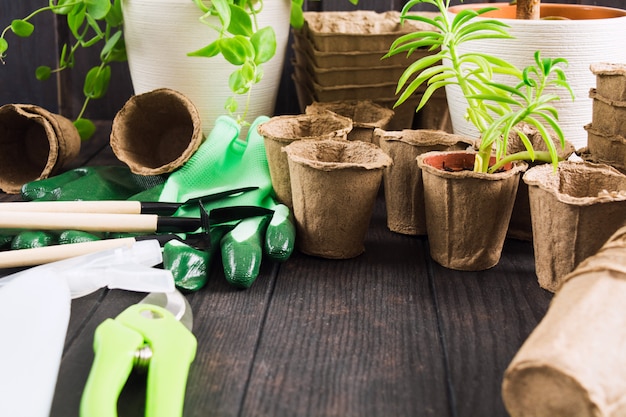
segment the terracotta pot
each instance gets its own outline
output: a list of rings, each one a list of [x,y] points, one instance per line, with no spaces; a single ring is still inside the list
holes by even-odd
[[[376,198],[382,179],[382,170],[393,162],[379,147],[367,142],[327,140],[314,141],[306,140],[294,142],[283,148],[288,157],[293,197],[293,211],[297,229],[296,240],[298,250],[306,254],[327,258],[340,259],[352,258],[359,255],[365,250],[364,243]]]
[[[293,115],[276,116],[258,126],[258,132],[264,139],[265,146],[272,184],[278,200],[289,207],[292,208],[291,186],[288,159],[282,148],[295,141],[304,140],[318,140],[329,139],[346,140],[348,134],[352,128],[352,122],[349,118],[332,113],[323,114]]]
[[[374,131],[375,143],[379,143],[382,150],[392,158],[393,164],[384,170],[384,189],[387,214],[387,227],[394,232],[411,235],[427,235],[424,203],[424,190],[422,180],[422,172],[416,162],[417,156],[430,151],[463,150],[474,145],[474,141],[465,137],[435,130],[417,130],[387,131],[378,128]]]
[[[70,120],[60,115],[52,113],[38,106],[21,104],[7,104],[0,107],[0,190],[13,194],[19,193],[23,184],[60,173],[64,166],[78,156],[81,144],[81,140],[78,132]]]
[[[469,152],[429,152],[418,156],[417,162],[422,171],[425,207],[426,223],[431,255],[434,260],[443,266],[451,269],[477,271],[491,268],[499,262],[519,182],[519,176],[527,167],[527,163],[519,162],[506,166],[504,171],[492,174],[473,172],[475,153]]]
[[[556,173],[550,165],[537,166],[528,170],[522,179],[529,187],[529,196],[531,213],[536,272],[540,286],[545,289],[554,292],[558,291],[565,276],[575,269],[582,261],[597,252],[606,241],[617,229],[626,224],[626,176],[608,165],[585,162],[571,162],[565,161],[560,163]]]
[[[554,297],[545,316],[524,343],[507,368],[502,385],[502,398],[510,417],[616,417],[626,415],[626,374],[622,371],[626,365],[624,342],[626,338],[626,313],[624,301],[626,294],[626,228],[622,228],[615,233],[600,250],[578,266],[572,273],[565,277],[562,287]]]
[[[626,62],[626,48],[615,40],[626,38],[626,10],[583,5],[541,4],[542,16],[560,15],[573,20],[515,20],[515,7],[505,3],[482,3],[456,6],[449,8],[452,14],[468,8],[475,9],[486,7],[498,7],[499,11],[490,12],[477,19],[496,18],[509,26],[509,32],[515,39],[482,39],[469,42],[459,47],[459,53],[478,51],[499,57],[521,69],[534,62],[534,52],[540,49],[542,57],[561,57],[567,59],[569,63],[564,70],[568,80],[576,96],[576,100],[570,100],[568,92],[562,89],[549,88],[546,92],[561,95],[561,100],[553,103],[559,113],[559,121],[567,139],[578,149],[585,147],[587,143],[587,135],[583,126],[592,120],[592,102],[586,99],[590,87],[595,85],[595,77],[589,69],[593,62]],[[446,94],[450,110],[454,132],[471,137],[477,137],[477,130],[463,118],[468,104],[457,86],[446,86]],[[507,84],[518,83],[509,77],[498,75],[493,80]]]

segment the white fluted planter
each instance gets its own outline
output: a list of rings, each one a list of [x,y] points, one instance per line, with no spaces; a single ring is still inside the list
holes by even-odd
[[[533,63],[535,51],[540,50],[542,57],[561,57],[568,60],[570,65],[564,70],[577,99],[572,101],[567,91],[562,89],[551,89],[546,92],[559,94],[562,99],[554,104],[559,113],[559,120],[566,138],[578,149],[587,145],[587,133],[583,127],[592,120],[592,100],[588,97],[590,88],[595,86],[595,76],[590,70],[590,64],[597,62],[626,62],[626,49],[622,41],[626,38],[626,10],[602,7],[577,5],[542,4],[542,16],[550,16],[559,15],[568,17],[572,20],[515,20],[515,6],[511,6],[506,3],[487,3],[450,7],[450,13],[457,13],[463,8],[499,7],[500,11],[487,13],[485,18],[498,18],[510,26],[509,32],[516,39],[484,39],[468,42],[459,48],[461,52],[478,51],[499,57],[515,65],[521,69]],[[446,92],[454,133],[475,138],[478,136],[476,129],[464,119],[467,105],[457,86],[446,86]],[[505,76],[496,76],[495,81],[510,83]],[[599,11],[602,18],[589,18],[595,10]],[[585,16],[584,20],[575,19],[573,12]],[[609,18],[605,16],[621,16]]]
[[[233,95],[228,86],[228,78],[234,67],[220,56],[211,58],[189,57],[187,53],[197,50],[216,39],[216,32],[198,20],[202,13],[191,0],[123,0],[124,34],[132,83],[136,95],[160,88],[168,88],[179,91],[188,97],[199,110],[204,133],[208,134],[213,127],[215,119],[226,112],[224,108],[227,98]],[[276,32],[277,48],[275,57],[264,65],[264,77],[260,84],[254,86],[247,120],[252,121],[259,115],[272,116],[282,72],[289,31],[290,2],[286,0],[265,1],[263,11],[258,16],[259,27],[271,25]],[[241,98],[238,113],[243,111],[245,101]]]

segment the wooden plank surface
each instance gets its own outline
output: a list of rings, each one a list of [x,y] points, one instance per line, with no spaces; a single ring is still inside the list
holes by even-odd
[[[531,242],[508,240],[500,265],[488,271],[461,272],[444,269],[429,258],[427,238],[398,235],[387,230],[383,192],[380,193],[366,240],[366,253],[349,260],[327,260],[296,253],[285,264],[264,263],[259,277],[250,290],[236,290],[225,281],[219,260],[214,264],[207,287],[187,296],[194,313],[194,333],[198,340],[198,353],[189,375],[184,416],[270,416],[274,417],[319,416],[399,416],[507,416],[499,396],[502,373],[521,344],[544,314],[552,295],[540,289],[536,281]],[[51,417],[77,416],[82,391],[93,359],[93,333],[97,325],[141,299],[143,294],[114,290],[103,290],[72,302],[72,314]],[[119,400],[120,416],[142,416],[145,403],[145,374],[132,375]],[[84,147],[77,164],[119,164],[107,143],[110,124],[104,123],[95,140]],[[0,200],[16,198],[2,194]]]

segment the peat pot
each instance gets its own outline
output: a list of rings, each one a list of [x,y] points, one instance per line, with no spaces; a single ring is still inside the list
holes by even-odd
[[[19,193],[23,184],[60,173],[64,166],[78,156],[81,144],[81,140],[78,132],[71,121],[60,115],[51,113],[43,108],[34,105],[16,104],[7,104],[0,107],[0,190],[13,194]]]
[[[353,126],[352,119],[328,112],[323,114],[311,114],[276,116],[261,124],[256,131],[264,138],[265,146],[272,184],[278,200],[283,204],[291,208],[292,202],[289,166],[287,155],[282,151],[283,147],[295,141],[304,140],[321,140],[325,139],[346,140]]]
[[[476,271],[491,268],[499,262],[519,183],[519,176],[528,167],[524,161],[506,165],[503,171],[491,174],[473,172],[475,153],[460,151],[435,152],[420,154],[417,159],[418,166],[422,169],[426,223],[431,257],[438,263],[447,268],[458,270]]]
[[[204,140],[199,112],[189,98],[174,90],[164,88],[132,96],[116,115],[113,121],[110,142],[111,148],[119,160],[127,164],[133,173],[141,175],[157,175],[171,172],[180,167],[192,156]]]
[[[312,141],[307,140],[294,142],[283,148],[288,157],[293,201],[293,210],[296,223],[296,242],[298,250],[306,254],[327,258],[340,259],[353,258],[365,251],[364,243],[378,191],[382,181],[383,169],[392,163],[391,158],[375,145],[365,142],[328,140]]]
[[[560,287],[565,276],[574,270],[583,260],[596,253],[617,229],[626,224],[626,176],[608,165],[585,162],[573,162],[566,161],[559,163],[556,173],[551,165],[532,166],[523,176],[523,181],[528,184],[532,226],[536,273],[541,287],[555,293]]]
[[[383,176],[385,200],[387,212],[387,226],[393,232],[410,235],[427,235],[424,203],[424,194],[422,180],[422,172],[416,162],[417,156],[428,151],[464,150],[474,145],[474,141],[465,137],[437,130],[416,130],[386,131],[382,129],[374,129],[374,143],[379,143],[382,150],[392,158],[393,164],[386,168]]]
[[[553,102],[559,114],[559,123],[567,139],[578,149],[585,147],[587,143],[587,135],[583,126],[592,121],[592,103],[588,96],[589,88],[595,85],[595,76],[590,70],[590,64],[597,62],[626,62],[626,49],[620,40],[626,38],[626,10],[588,5],[558,4],[541,4],[541,17],[558,16],[566,19],[552,19],[530,20],[515,19],[516,6],[505,3],[477,3],[450,7],[450,13],[455,14],[466,8],[477,9],[487,7],[496,7],[500,10],[489,12],[476,19],[477,21],[494,18],[508,25],[513,39],[479,39],[468,42],[459,47],[460,54],[472,51],[477,51],[498,57],[522,69],[530,64],[534,64],[534,54],[538,49],[543,57],[555,58],[562,57],[569,61],[564,70],[576,98],[573,102],[566,90],[550,87],[545,92],[561,95],[561,100]],[[473,125],[464,119],[467,103],[458,86],[450,85],[445,87],[454,133],[477,137],[477,133]],[[494,81],[517,85],[517,81],[505,76],[494,76]]]
[[[621,228],[603,245],[599,251],[577,266],[575,270],[564,278],[562,287],[554,297],[545,316],[523,344],[505,372],[502,387],[503,402],[511,417],[618,417],[626,415],[626,359],[624,344],[626,337],[626,261],[626,228]]]

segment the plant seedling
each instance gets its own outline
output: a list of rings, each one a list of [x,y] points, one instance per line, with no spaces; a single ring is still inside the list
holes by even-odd
[[[565,143],[563,133],[558,124],[558,112],[551,103],[561,97],[545,92],[546,87],[553,85],[567,89],[573,98],[573,92],[560,65],[568,62],[562,58],[541,58],[539,50],[535,54],[535,64],[521,70],[497,57],[478,52],[460,52],[459,45],[477,39],[511,38],[506,24],[495,19],[477,18],[496,8],[488,7],[478,10],[464,9],[452,18],[448,11],[450,0],[411,0],[403,7],[400,21],[413,20],[424,22],[432,26],[433,30],[418,31],[399,37],[390,47],[387,56],[403,53],[409,55],[420,47],[436,53],[422,57],[407,67],[398,82],[397,93],[401,92],[395,106],[400,105],[416,92],[420,86],[427,85],[416,111],[421,109],[437,89],[453,84],[459,87],[468,104],[466,117],[477,129],[482,138],[475,161],[474,172],[495,172],[507,162],[518,160],[542,160],[553,163],[555,169],[559,159],[549,130],[554,131],[563,147]],[[536,127],[546,144],[548,152],[536,152],[527,136],[517,127],[522,122]],[[526,148],[524,152],[506,155],[507,141],[511,133],[517,134]],[[421,2],[436,6],[439,12],[433,17],[410,13],[410,9]],[[514,87],[491,81],[494,74],[510,75],[520,81]],[[495,165],[488,165],[495,147]]]

